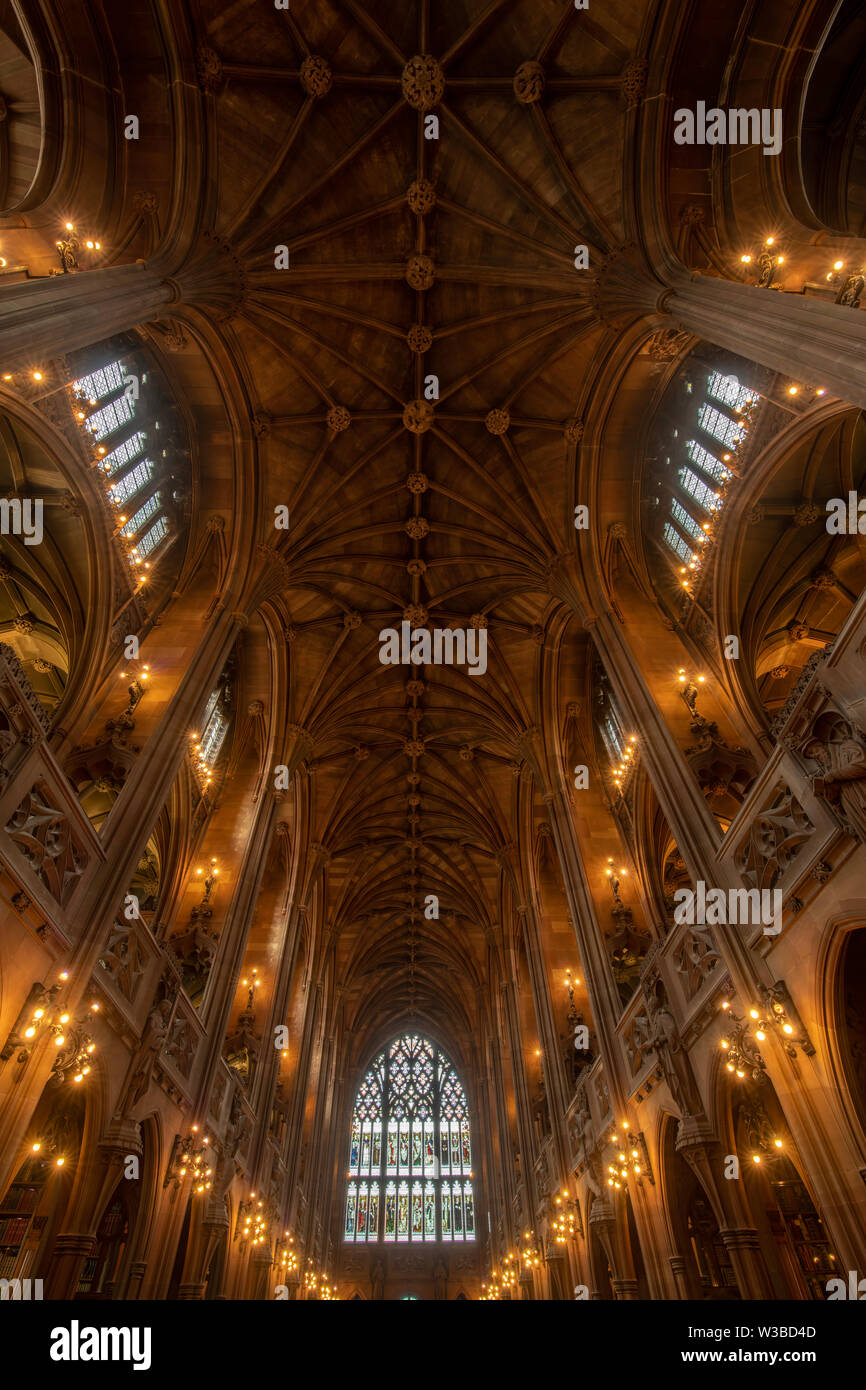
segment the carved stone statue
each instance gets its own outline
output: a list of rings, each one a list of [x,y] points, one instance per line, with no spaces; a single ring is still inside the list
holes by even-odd
[[[151,1009],[137,1050],[131,1062],[128,1079],[117,1107],[117,1114],[126,1115],[143,1097],[149,1084],[153,1068],[165,1042],[173,1006],[172,999],[165,997]]]
[[[648,1041],[654,1050],[664,1073],[672,1098],[679,1109],[682,1117],[701,1114],[704,1108],[687,1053],[683,1047],[674,1016],[669,1006],[661,981],[656,980],[655,984],[650,983],[644,992],[646,1007]]]
[[[381,1259],[377,1259],[371,1270],[372,1295],[373,1301],[382,1301],[384,1297],[385,1269]]]
[[[849,725],[840,719],[824,738],[816,737],[810,740],[803,749],[804,756],[818,763],[820,772],[813,777],[813,792],[835,808],[857,838],[866,844],[866,748],[853,735]]]
[[[443,1263],[440,1259],[435,1266],[433,1271],[434,1289],[434,1297],[436,1301],[446,1300],[447,1271]]]

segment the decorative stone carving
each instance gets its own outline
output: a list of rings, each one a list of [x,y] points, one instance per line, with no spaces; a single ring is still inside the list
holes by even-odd
[[[327,95],[331,89],[332,83],[332,74],[330,66],[323,57],[316,55],[309,55],[303,61],[300,68],[299,77],[301,86],[306,95],[314,99],[320,99]]]
[[[513,82],[513,89],[518,102],[527,105],[532,104],[540,100],[543,94],[545,86],[545,73],[542,64],[534,59],[520,65],[515,74]]]
[[[564,428],[564,435],[566,442],[570,445],[578,444],[582,440],[584,432],[584,422],[576,417],[568,422]]]
[[[137,190],[133,196],[133,205],[134,209],[144,216],[155,216],[159,209],[159,202],[158,197],[154,192],[141,190]]]
[[[423,560],[415,558],[408,562],[406,568],[409,575],[413,577],[420,577],[427,571],[427,565]]]
[[[421,627],[426,625],[429,621],[429,613],[427,609],[421,605],[412,604],[403,609],[403,619],[408,622],[414,627]]]
[[[164,1053],[171,1061],[182,1077],[188,1078],[191,1072],[197,1044],[195,1032],[189,1020],[182,1014],[178,1014],[172,1022],[168,1039],[164,1047]]]
[[[624,70],[621,85],[621,93],[628,108],[639,103],[645,93],[648,73],[648,63],[642,59],[634,59],[629,62]]]
[[[803,640],[808,637],[810,629],[806,623],[796,621],[792,621],[788,626],[787,631],[788,638],[792,641],[798,641]]]
[[[206,93],[212,93],[220,86],[222,79],[222,65],[219,57],[213,49],[201,43],[197,48],[196,61],[196,77],[202,91]]]
[[[690,999],[696,995],[707,979],[719,966],[721,958],[716,949],[709,929],[692,927],[686,930],[674,961],[674,969],[685,977],[686,991]]]
[[[272,427],[272,418],[269,413],[263,411],[255,413],[252,417],[252,428],[254,436],[258,439],[263,439],[269,437]]]
[[[409,349],[414,353],[419,355],[429,350],[433,343],[433,331],[425,325],[415,324],[408,330],[406,339]]]
[[[422,539],[428,535],[430,531],[430,526],[428,521],[423,517],[410,517],[405,524],[404,528],[408,536],[413,539]]]
[[[409,287],[417,291],[425,291],[431,288],[435,279],[435,264],[432,258],[424,253],[415,253],[408,258],[405,277]]]
[[[771,889],[798,855],[801,845],[814,833],[814,826],[790,788],[781,781],[772,791],[766,805],[754,819],[735,856],[736,866],[749,886],[760,889]]]
[[[34,784],[16,809],[5,828],[11,839],[56,901],[63,907],[69,901],[88,862],[88,856],[76,837],[64,811],[51,806],[51,794],[46,784],[40,781]]]
[[[434,420],[434,409],[432,403],[426,400],[420,399],[407,403],[403,410],[402,421],[405,428],[412,433],[419,435],[425,433],[432,427]]]
[[[362,615],[355,610],[347,610],[343,615],[343,625],[346,630],[356,630],[362,624]]]
[[[412,181],[407,192],[407,201],[411,211],[417,215],[426,215],[434,210],[436,203],[436,193],[434,185],[428,180],[423,178]]]
[[[23,635],[31,633],[34,626],[34,618],[29,614],[19,616],[14,619],[13,626],[15,630]]]
[[[802,748],[802,756],[818,765],[818,771],[813,778],[813,792],[829,805],[836,817],[853,836],[866,843],[866,745],[846,720],[834,710],[827,710],[816,722],[808,739]]]
[[[478,612],[471,615],[470,620],[470,627],[477,630],[483,630],[488,628],[488,620],[486,614]]]
[[[486,417],[485,422],[485,426],[490,434],[496,436],[502,436],[506,434],[510,426],[511,421],[510,412],[504,408],[497,408],[490,411]]]
[[[435,107],[441,100],[445,90],[445,76],[441,64],[433,56],[425,54],[413,56],[402,71],[401,85],[404,99],[413,109],[425,112]]]
[[[115,922],[110,931],[107,945],[98,962],[110,977],[114,988],[130,1002],[134,1001],[139,982],[145,970],[145,959],[134,924],[127,922]]]
[[[790,667],[786,665],[780,665],[773,668],[770,673],[774,679],[783,679],[787,677],[790,672]]]
[[[404,742],[403,747],[404,754],[409,757],[418,757],[424,754],[425,748],[423,740],[419,739],[409,739]]]
[[[805,527],[812,524],[817,521],[822,514],[820,509],[817,504],[811,501],[804,501],[795,508],[792,519],[797,527]]]
[[[819,566],[812,574],[810,578],[810,587],[819,590],[827,590],[833,588],[837,583],[837,579],[833,571],[829,567]]]
[[[408,475],[406,482],[406,486],[411,493],[418,495],[426,491],[429,485],[426,475],[420,472],[414,472]]]
[[[338,405],[330,408],[327,413],[326,420],[327,426],[333,433],[338,434],[348,429],[351,422],[351,416],[349,411],[345,406]]]
[[[673,361],[683,353],[691,340],[691,335],[676,328],[661,329],[650,338],[647,347],[648,354],[653,361],[662,364]]]

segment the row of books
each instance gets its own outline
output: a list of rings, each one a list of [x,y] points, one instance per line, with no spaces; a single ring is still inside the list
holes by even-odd
[[[32,1212],[35,1208],[39,1193],[36,1187],[26,1187],[13,1184],[8,1191],[0,1204],[0,1213],[14,1212]]]
[[[0,1218],[0,1246],[17,1245],[22,1241],[27,1230],[29,1222],[26,1217],[12,1217],[8,1218]]]

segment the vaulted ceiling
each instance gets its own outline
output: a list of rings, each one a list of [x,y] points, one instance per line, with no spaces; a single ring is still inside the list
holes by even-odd
[[[348,2],[279,12],[248,3],[211,16],[197,62],[213,104],[216,177],[214,224],[244,266],[244,310],[225,331],[247,382],[258,438],[257,494],[243,499],[268,523],[278,505],[290,507],[290,529],[267,542],[286,559],[279,594],[269,600],[288,638],[289,719],[314,739],[314,838],[328,849],[326,918],[336,931],[348,1026],[366,1036],[407,1010],[458,1037],[471,1033],[489,950],[500,949],[502,851],[531,830],[532,810],[519,770],[521,732],[540,721],[541,670],[551,612],[550,566],[574,545],[574,463],[587,391],[607,331],[592,310],[590,272],[575,267],[576,247],[586,246],[591,264],[624,239],[621,148],[641,69],[633,64],[641,7],[621,5],[596,16],[559,3],[396,6]],[[487,629],[488,672],[471,678],[466,667],[382,665],[378,633],[407,619],[415,626]],[[232,509],[232,479],[206,490],[216,512]],[[426,894],[439,896],[441,918],[424,918]]]

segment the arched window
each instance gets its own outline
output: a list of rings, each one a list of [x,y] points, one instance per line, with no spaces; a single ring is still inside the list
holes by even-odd
[[[396,1039],[375,1059],[359,1087],[351,1123],[344,1233],[345,1241],[392,1241],[475,1240],[475,1214],[469,1117],[465,1093],[449,1059],[433,1042],[412,1033]]]
[[[741,384],[737,376],[714,371],[706,377],[704,389],[705,398],[691,419],[699,438],[687,437],[684,441],[684,458],[670,480],[670,506],[662,530],[663,539],[675,556],[685,562],[679,572],[698,569],[701,561],[701,548],[706,546],[712,518],[723,506],[725,489],[733,474],[732,457],[748,435],[758,397],[750,387]],[[692,385],[690,381],[685,387],[690,395]]]

